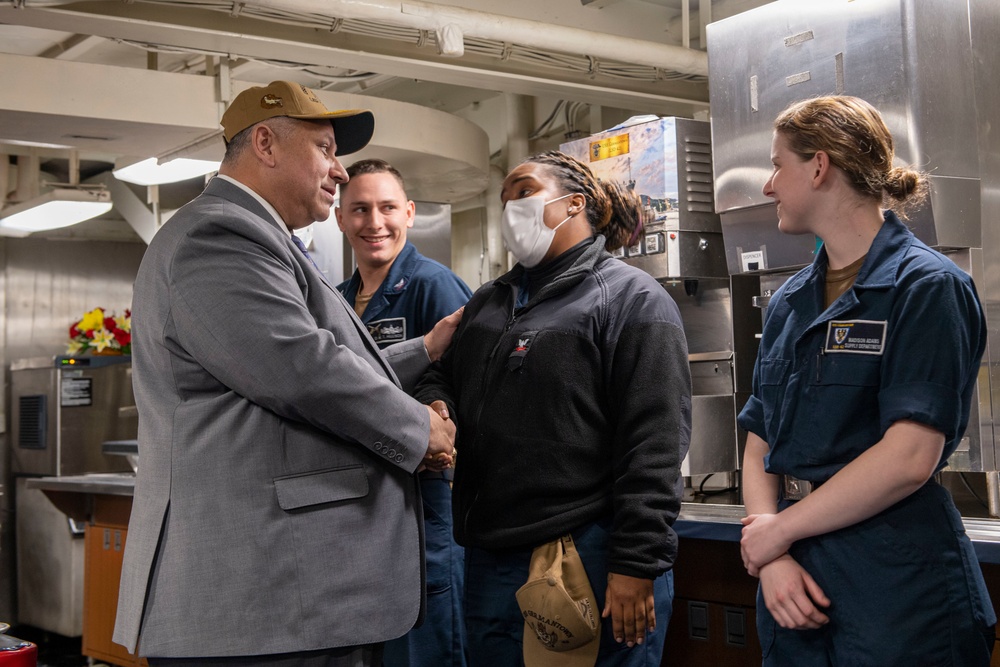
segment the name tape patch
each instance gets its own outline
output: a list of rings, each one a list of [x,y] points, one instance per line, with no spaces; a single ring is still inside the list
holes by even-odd
[[[406,320],[402,317],[398,318],[391,318],[370,322],[367,324],[369,332],[377,344],[387,344],[406,341]]]
[[[825,349],[829,353],[846,353],[882,355],[884,350],[887,321],[853,320],[829,321]]]

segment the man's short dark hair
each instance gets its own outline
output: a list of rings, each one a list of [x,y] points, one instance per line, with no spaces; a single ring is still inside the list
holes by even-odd
[[[364,159],[356,162],[347,167],[346,171],[350,180],[346,183],[339,184],[341,199],[351,180],[360,175],[371,174],[388,173],[394,176],[398,182],[405,195],[406,188],[403,178],[399,171],[387,161],[379,159]]]
[[[256,123],[237,133],[226,145],[226,149],[223,161],[230,164],[235,163],[250,145],[253,128],[261,123]],[[260,122],[268,125],[275,134],[282,138],[287,137],[291,132],[295,123],[302,122],[291,118],[278,116]]]

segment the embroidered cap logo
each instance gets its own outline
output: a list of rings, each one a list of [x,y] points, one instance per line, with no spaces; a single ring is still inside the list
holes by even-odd
[[[265,94],[261,99],[261,107],[265,109],[269,109],[277,107],[283,107],[283,102],[282,98],[272,94]]]

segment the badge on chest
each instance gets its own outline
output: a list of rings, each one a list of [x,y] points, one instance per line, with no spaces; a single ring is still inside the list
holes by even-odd
[[[515,347],[508,357],[507,365],[509,370],[514,371],[521,368],[531,347],[537,332],[532,331],[523,333],[518,335]]]
[[[887,321],[855,320],[829,321],[825,347],[825,353],[850,353],[859,354],[882,355],[884,349],[887,326]]]
[[[387,344],[399,342],[406,340],[406,320],[402,317],[397,318],[392,318],[369,322],[367,325],[369,332],[377,344]]]

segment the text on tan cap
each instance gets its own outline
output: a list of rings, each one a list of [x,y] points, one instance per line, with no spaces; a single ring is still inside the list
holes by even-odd
[[[566,536],[535,548],[530,563],[528,580],[515,594],[525,622],[523,636],[523,656],[525,667],[594,667],[600,643],[600,619],[595,596],[571,535]]]

